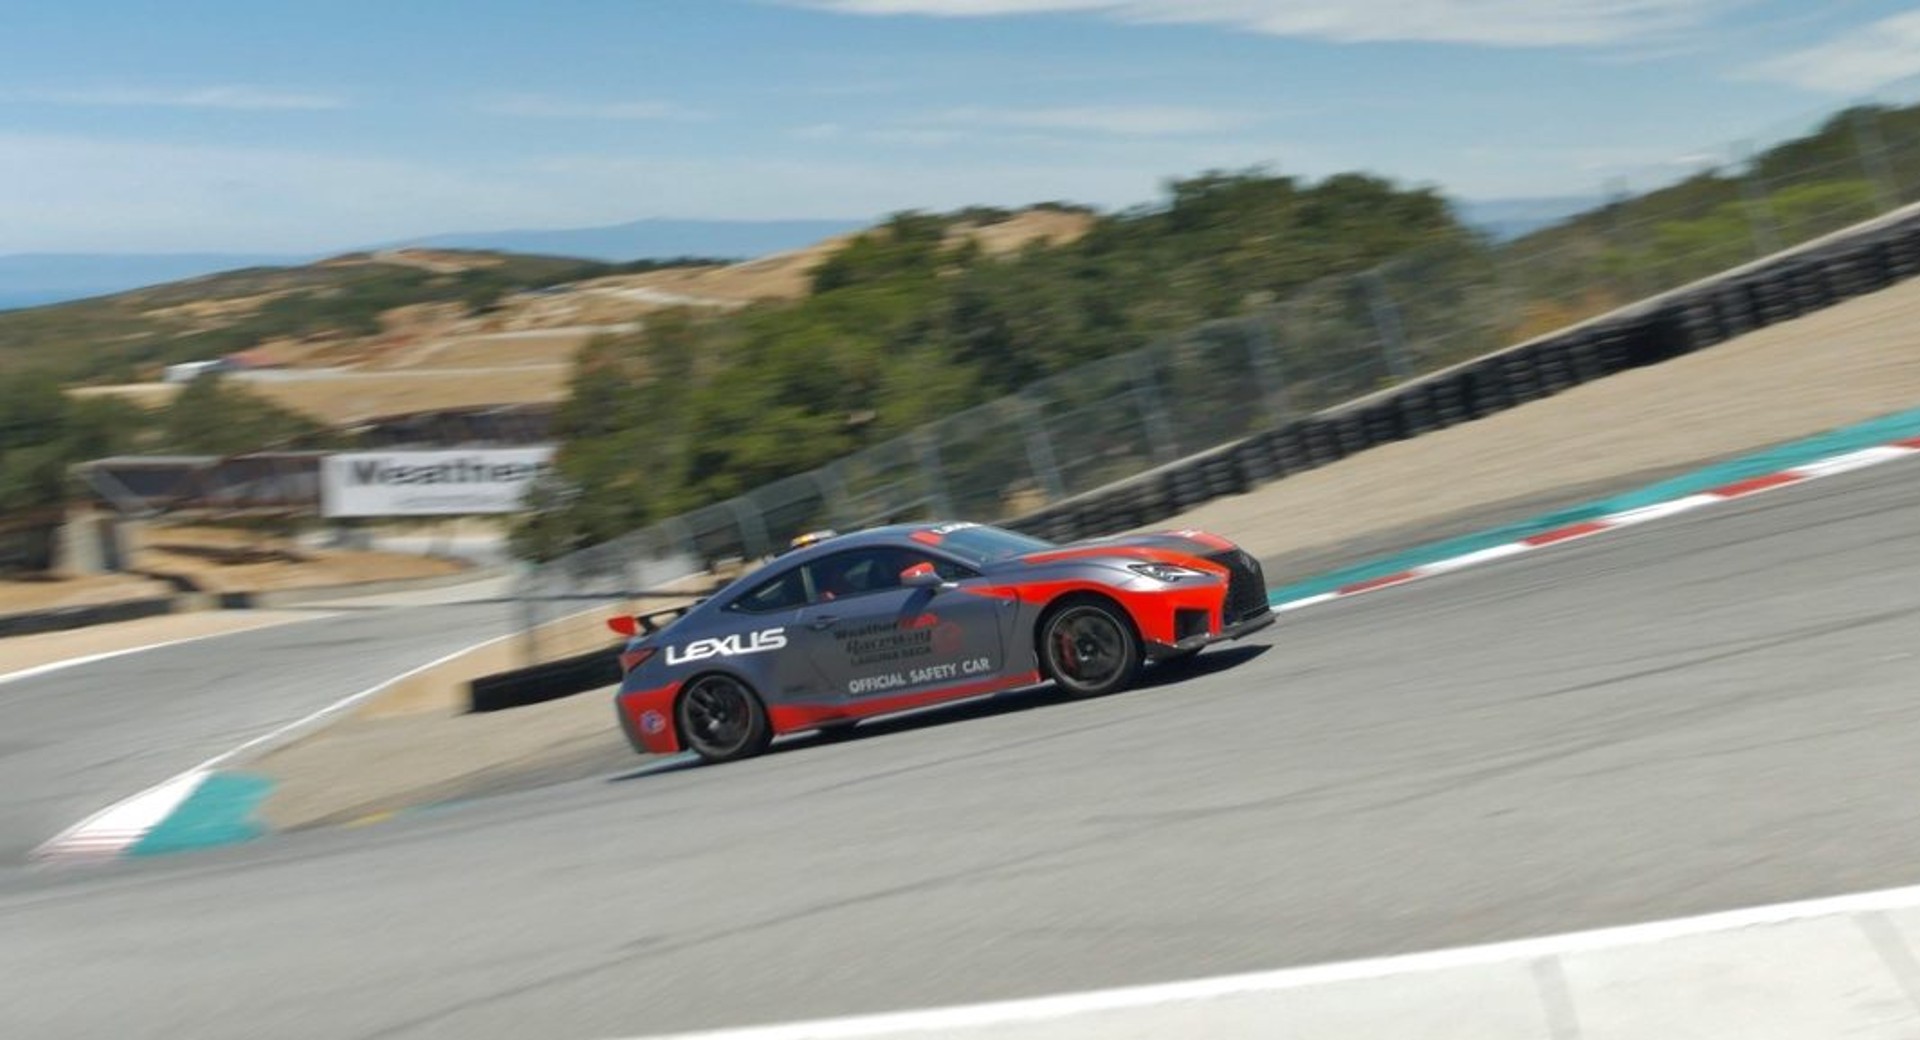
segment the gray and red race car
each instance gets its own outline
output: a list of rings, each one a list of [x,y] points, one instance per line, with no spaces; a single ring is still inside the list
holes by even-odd
[[[629,639],[620,657],[624,677],[615,701],[621,726],[637,750],[661,754],[690,750],[712,762],[758,755],[779,734],[848,727],[864,719],[1051,681],[1070,696],[1094,697],[1124,688],[1146,663],[1186,658],[1211,644],[1244,636],[1274,622],[1259,562],[1226,539],[1200,531],[1179,531],[1058,544],[974,522],[895,525],[810,539],[689,607],[608,621]]]

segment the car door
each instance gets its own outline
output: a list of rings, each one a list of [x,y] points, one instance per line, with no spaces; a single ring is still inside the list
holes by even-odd
[[[793,645],[802,629],[799,616],[809,597],[802,567],[790,567],[773,575],[737,596],[719,615],[711,633],[704,633],[741,647],[778,647],[767,651],[729,657],[730,664],[747,675],[764,698],[770,701],[818,699],[834,692],[823,688],[818,674],[800,648]]]
[[[988,681],[1000,675],[1004,667],[1002,600],[968,593],[959,587],[905,587],[900,573],[919,564],[933,564],[942,575],[962,585],[978,578],[957,563],[916,549],[883,545],[849,549],[809,563],[814,600],[800,612],[797,634],[824,688],[842,699],[860,700]]]

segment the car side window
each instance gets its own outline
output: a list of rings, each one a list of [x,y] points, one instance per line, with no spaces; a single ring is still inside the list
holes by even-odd
[[[957,580],[977,576],[971,569],[943,558],[911,550],[887,546],[851,550],[823,558],[810,564],[817,601],[840,599],[899,588],[901,571],[922,563],[931,563],[944,580]]]
[[[727,609],[758,613],[765,613],[795,609],[807,604],[808,598],[803,572],[804,568],[794,567],[744,593],[732,602]]]

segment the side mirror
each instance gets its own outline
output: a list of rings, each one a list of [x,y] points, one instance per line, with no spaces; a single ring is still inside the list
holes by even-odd
[[[945,582],[932,565],[924,562],[907,568],[900,573],[901,585],[910,588],[937,588]]]
[[[630,637],[635,635],[639,629],[638,619],[631,615],[619,615],[606,619],[607,627],[619,635]]]

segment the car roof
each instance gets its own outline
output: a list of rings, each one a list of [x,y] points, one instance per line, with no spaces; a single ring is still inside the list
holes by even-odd
[[[751,589],[777,571],[846,550],[879,545],[890,545],[934,550],[939,547],[910,541],[913,534],[942,526],[950,521],[925,521],[884,525],[826,537],[802,547],[788,550],[768,559],[713,593],[708,600],[716,603],[730,599],[740,593]]]

